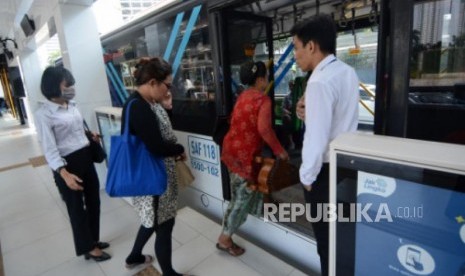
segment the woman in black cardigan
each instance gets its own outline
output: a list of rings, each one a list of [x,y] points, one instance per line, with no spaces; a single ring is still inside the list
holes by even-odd
[[[172,70],[170,65],[165,61],[159,58],[153,58],[149,59],[142,59],[136,66],[136,70],[134,76],[138,89],[130,97],[123,108],[122,131],[127,123],[129,124],[129,132],[133,135],[138,136],[152,154],[164,158],[185,159],[185,155],[183,146],[174,142],[163,139],[161,125],[159,119],[154,111],[156,105],[162,101],[169,92],[172,84]],[[141,216],[141,224],[132,250],[130,254],[126,259],[126,267],[131,268],[137,265],[152,262],[152,257],[148,255],[142,255],[142,249],[153,233],[156,232],[155,251],[160,266],[164,275],[171,276],[182,275],[173,270],[171,258],[172,254],[171,238],[174,225],[174,217],[159,224],[158,214],[160,196],[146,196],[142,197],[133,197],[134,206]],[[124,121],[128,103],[134,99],[130,109],[129,122]]]

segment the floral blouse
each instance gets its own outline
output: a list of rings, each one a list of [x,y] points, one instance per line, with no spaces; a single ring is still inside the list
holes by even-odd
[[[270,98],[258,90],[250,88],[241,93],[233,109],[229,131],[224,138],[221,159],[231,172],[235,173],[244,178],[250,180],[255,180],[258,172],[254,168],[254,157],[260,155],[264,142],[269,145],[275,155],[282,154],[284,150],[277,138],[275,133],[272,128],[271,117],[272,104]]]

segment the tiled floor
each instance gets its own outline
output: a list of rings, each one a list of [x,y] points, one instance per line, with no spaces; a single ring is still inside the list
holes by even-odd
[[[111,242],[111,247],[107,250],[113,257],[110,261],[97,263],[75,256],[70,228],[65,207],[57,192],[49,168],[45,166],[32,167],[28,159],[42,155],[34,133],[30,129],[21,127],[12,117],[4,116],[0,121],[0,237],[4,268],[6,276],[39,275],[96,275],[132,275],[143,269],[143,266],[129,271],[124,268],[124,259],[130,250],[139,225],[138,217],[130,205],[123,200],[110,198],[102,191],[101,198],[102,202],[101,233],[102,240]],[[237,241],[248,250],[242,257],[235,258],[217,250],[214,244],[222,226],[187,207],[179,210],[173,235],[173,260],[175,269],[181,272],[202,276],[217,275],[284,275],[299,276],[304,274],[252,244],[238,237]],[[154,236],[144,250],[146,254],[154,255]],[[159,270],[158,262],[152,264]]]

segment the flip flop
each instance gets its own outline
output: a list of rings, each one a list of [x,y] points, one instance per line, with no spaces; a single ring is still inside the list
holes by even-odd
[[[216,248],[219,250],[224,251],[231,255],[232,256],[236,257],[241,255],[245,253],[245,249],[239,246],[235,243],[234,244],[234,241],[230,247],[223,247],[218,243],[216,244]]]
[[[151,255],[143,255],[145,259],[144,260],[143,262],[126,263],[125,266],[128,269],[132,269],[137,266],[143,264],[147,264],[152,263],[154,259],[153,258]]]

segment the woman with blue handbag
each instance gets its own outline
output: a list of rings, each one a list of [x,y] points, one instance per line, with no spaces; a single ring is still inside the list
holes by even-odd
[[[89,146],[89,141],[84,132],[83,119],[73,100],[75,93],[74,86],[75,80],[71,73],[63,67],[48,67],[43,73],[41,81],[41,89],[43,96],[48,100],[35,112],[36,127],[39,141],[48,164],[51,167],[56,184],[66,204],[72,229],[76,253],[78,255],[85,255],[85,259],[92,259],[98,262],[107,260],[112,257],[101,249],[109,247],[109,243],[99,242],[100,220],[100,209],[99,182],[92,157],[92,153]],[[97,135],[93,133],[93,140]]]
[[[138,137],[152,154],[163,158],[167,173],[167,189],[161,196],[141,196],[133,197],[133,203],[141,218],[141,224],[134,245],[130,254],[126,259],[126,268],[132,268],[139,264],[150,263],[153,257],[142,254],[143,247],[154,232],[156,232],[155,249],[156,256],[162,270],[163,275],[170,276],[183,275],[176,272],[172,266],[172,233],[174,225],[177,205],[177,193],[176,177],[174,168],[175,160],[180,159],[184,160],[186,157],[183,146],[177,143],[169,119],[160,104],[168,95],[172,84],[172,68],[167,62],[160,58],[155,57],[150,59],[141,59],[137,65],[134,74],[135,81],[138,88],[131,96],[123,108],[122,131],[128,123],[130,134]],[[128,122],[124,121],[128,111]]]

